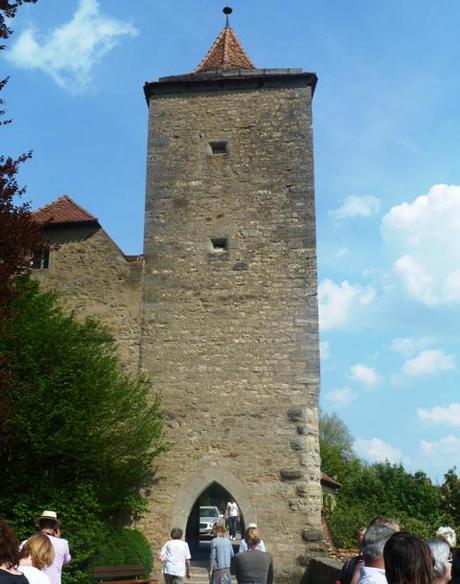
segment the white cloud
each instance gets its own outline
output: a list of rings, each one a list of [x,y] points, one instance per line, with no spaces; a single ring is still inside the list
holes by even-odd
[[[373,438],[369,440],[357,438],[354,443],[353,448],[358,456],[362,457],[371,462],[383,462],[387,460],[391,463],[395,463],[401,461],[402,457],[402,453],[399,449],[395,448],[378,438]]]
[[[426,409],[420,408],[417,410],[418,416],[421,420],[428,421],[438,424],[445,424],[453,426],[460,426],[460,403],[453,403],[446,407],[436,406],[431,409]]]
[[[346,256],[349,255],[349,249],[345,246],[343,246],[339,248],[335,255],[336,258],[341,258]]]
[[[433,466],[444,471],[453,466],[460,458],[460,437],[451,434],[442,438],[438,441],[426,441],[422,440],[420,443],[420,447],[422,455]]]
[[[433,340],[428,337],[400,337],[393,339],[390,345],[392,350],[407,357],[411,356],[423,349],[433,344]]]
[[[418,377],[436,374],[443,371],[447,371],[455,369],[455,361],[453,355],[447,354],[440,350],[431,349],[427,349],[422,351],[415,357],[406,361],[402,368],[402,373],[411,377]]]
[[[57,27],[46,36],[41,39],[33,28],[25,30],[7,52],[7,58],[17,66],[28,69],[39,69],[51,76],[57,84],[72,93],[77,93],[87,88],[92,79],[93,70],[95,66],[119,41],[120,37],[127,35],[134,36],[138,33],[130,23],[115,19],[101,13],[99,5],[97,0],[80,0],[78,7],[71,20]]]
[[[328,392],[325,397],[326,402],[332,406],[346,406],[357,398],[357,393],[353,392],[351,388],[347,387],[343,387],[338,389]]]
[[[320,329],[324,331],[343,327],[348,323],[352,312],[358,305],[366,305],[372,302],[376,295],[375,291],[371,286],[364,287],[360,285],[353,285],[344,280],[341,284],[337,284],[330,279],[326,279],[321,282],[318,289],[319,303]]]
[[[362,364],[356,364],[350,368],[350,374],[351,378],[359,382],[368,387],[376,386],[380,380],[379,376],[375,369]]]
[[[334,220],[338,221],[350,218],[360,217],[361,218],[368,218],[378,213],[380,209],[380,200],[376,197],[369,195],[365,196],[348,196],[339,208],[329,213]]]
[[[460,186],[439,184],[432,187],[427,195],[420,196],[411,202],[405,202],[392,208],[382,220],[381,233],[393,259],[393,268],[409,296],[427,305],[460,303],[460,245],[455,245],[460,229]]]

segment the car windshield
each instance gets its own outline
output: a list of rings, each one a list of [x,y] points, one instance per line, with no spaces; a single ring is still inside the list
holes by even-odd
[[[200,517],[209,517],[218,518],[218,514],[217,510],[213,507],[201,507],[200,510]]]

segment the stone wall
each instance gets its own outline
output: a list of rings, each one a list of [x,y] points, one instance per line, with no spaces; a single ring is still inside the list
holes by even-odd
[[[33,275],[48,289],[57,291],[61,295],[65,308],[74,310],[79,319],[88,316],[96,317],[110,329],[116,339],[122,364],[131,372],[137,373],[139,363],[139,337],[142,291],[142,258],[130,262],[102,228],[98,224],[81,224],[52,226],[45,228],[45,236],[50,245],[49,269],[34,270]]]
[[[312,558],[312,559],[309,563],[301,582],[301,584],[334,584],[340,581],[340,576],[342,563],[325,557]]]
[[[278,581],[299,581],[312,554],[322,551],[320,469],[317,407],[319,378],[316,252],[311,117],[311,86],[284,86],[281,79],[277,88],[243,90],[210,89],[202,93],[153,96],[150,105],[146,214],[144,312],[141,347],[141,363],[163,395],[170,450],[160,458],[151,508],[142,526],[157,552],[174,524],[184,528],[192,505],[203,490],[215,480],[230,492],[240,505],[245,521],[257,521],[269,550],[273,552]],[[210,141],[227,141],[228,153],[211,155]]]

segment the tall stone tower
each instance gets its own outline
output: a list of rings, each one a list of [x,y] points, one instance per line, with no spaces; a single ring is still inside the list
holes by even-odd
[[[317,408],[319,380],[316,248],[311,103],[317,77],[300,69],[256,69],[226,19],[228,23],[194,73],[164,78],[144,85],[149,109],[149,128],[146,201],[144,305],[141,346],[141,365],[163,396],[169,450],[161,456],[144,529],[156,550],[167,537],[172,525],[185,528],[199,496],[214,483],[224,488],[238,503],[245,522],[258,522],[267,547],[273,554],[278,581],[297,581],[309,556],[321,546],[321,498]]]

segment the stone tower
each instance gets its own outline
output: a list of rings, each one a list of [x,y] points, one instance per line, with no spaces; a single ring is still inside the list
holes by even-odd
[[[278,581],[297,581],[309,556],[321,547],[321,498],[317,408],[319,384],[316,246],[311,105],[317,75],[297,69],[256,69],[228,23],[198,68],[191,74],[167,77],[145,85],[149,116],[146,204],[144,305],[141,344],[141,367],[150,375],[157,390],[162,393],[170,448],[159,460],[151,507],[143,526],[156,551],[166,539],[172,526],[185,528],[198,497],[213,483],[223,487],[238,503],[245,522],[258,522],[268,549],[273,552]]]

